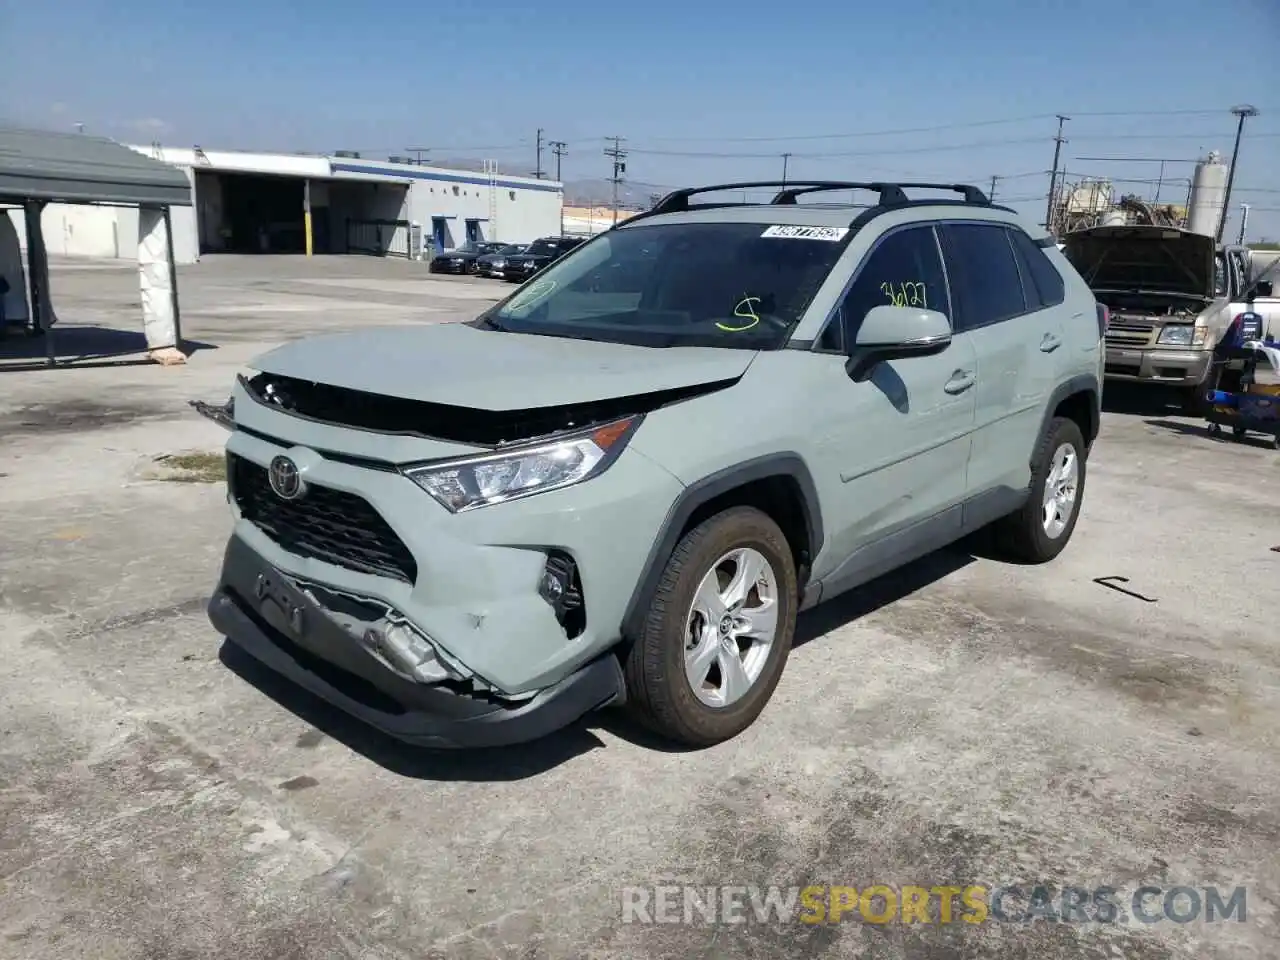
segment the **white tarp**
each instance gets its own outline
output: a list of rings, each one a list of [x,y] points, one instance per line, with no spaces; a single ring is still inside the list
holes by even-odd
[[[174,312],[170,268],[168,256],[169,240],[166,222],[162,209],[141,206],[138,215],[138,257],[144,330],[148,351],[154,351],[177,347],[177,333]]]
[[[3,294],[3,307],[0,311],[4,324],[26,324],[29,318],[26,277],[20,240],[14,223],[8,211],[0,211],[0,275],[8,284],[8,291]]]

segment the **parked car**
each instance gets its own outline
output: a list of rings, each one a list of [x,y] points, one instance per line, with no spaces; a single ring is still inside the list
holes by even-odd
[[[499,251],[504,245],[499,243],[482,241],[466,244],[453,250],[442,253],[433,258],[429,264],[429,271],[433,273],[472,274],[476,273],[478,257]]]
[[[507,257],[525,252],[528,248],[529,244],[504,244],[499,250],[477,257],[477,275],[498,279],[503,278]]]
[[[534,241],[523,253],[507,257],[503,273],[505,279],[511,282],[523,282],[563,255],[581,245],[586,239],[581,237],[547,237]]]
[[[958,200],[912,199],[896,184],[786,184],[769,204],[694,203],[704,191],[739,191],[756,183],[683,190],[579,247],[472,321],[367,330],[291,342],[258,358],[234,386],[227,454],[232,532],[208,613],[218,631],[275,671],[395,738],[436,746],[481,746],[532,740],[605,705],[624,704],[666,738],[698,747],[732,738],[760,716],[786,667],[798,613],[989,524],[1000,549],[1027,562],[1051,562],[1070,541],[1083,503],[1089,454],[1100,425],[1104,310],[1049,237],[969,186]],[[870,207],[794,203],[797,193],[866,190],[880,198]]]
[[[1218,244],[1214,237],[1162,226],[1125,225],[1096,227],[1071,232],[1064,237],[1065,254],[1111,314],[1106,335],[1106,378],[1181,389],[1186,406],[1193,412],[1202,408],[1216,345],[1238,316],[1251,312],[1264,317],[1264,331],[1280,337],[1280,300],[1275,295],[1271,272],[1256,270],[1246,247]]]

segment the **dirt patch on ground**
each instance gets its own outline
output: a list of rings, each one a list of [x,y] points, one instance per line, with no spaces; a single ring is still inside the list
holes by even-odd
[[[166,455],[152,460],[143,472],[144,479],[183,483],[209,483],[224,482],[226,478],[226,458],[223,452],[196,451]]]

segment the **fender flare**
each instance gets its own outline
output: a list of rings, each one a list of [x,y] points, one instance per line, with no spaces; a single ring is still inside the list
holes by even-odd
[[[674,501],[653,541],[643,568],[625,611],[621,625],[621,635],[624,639],[638,637],[650,601],[656,589],[666,563],[676,547],[685,525],[696,510],[713,499],[749,483],[773,477],[785,477],[795,481],[800,490],[801,507],[810,545],[810,560],[818,555],[824,543],[824,530],[816,487],[807,465],[798,454],[787,452],[754,458],[720,470],[685,487]],[[805,584],[799,583],[801,595]]]
[[[1101,394],[1098,378],[1090,374],[1079,374],[1072,377],[1058,385],[1051,394],[1045,408],[1040,431],[1037,435],[1036,446],[1046,432],[1058,406],[1069,397],[1081,393],[1089,395],[1091,400],[1090,413],[1092,420],[1090,434],[1086,447],[1091,447],[1100,430],[1101,412]]]

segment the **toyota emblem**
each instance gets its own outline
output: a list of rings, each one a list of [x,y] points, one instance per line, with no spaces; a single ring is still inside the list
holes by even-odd
[[[288,457],[281,455],[273,458],[268,469],[269,484],[274,493],[283,500],[297,500],[306,493],[306,486],[300,475],[297,465]]]

